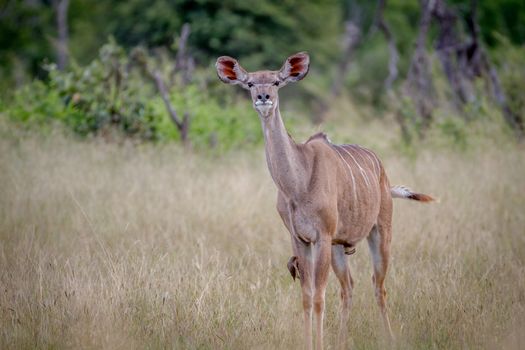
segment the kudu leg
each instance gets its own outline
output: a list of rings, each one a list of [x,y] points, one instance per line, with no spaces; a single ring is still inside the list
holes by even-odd
[[[325,293],[330,269],[331,255],[331,237],[322,238],[314,244],[314,288],[315,288],[313,300],[314,308],[314,312],[316,323],[316,349],[321,350],[323,347],[323,327],[325,304]]]
[[[390,245],[390,226],[378,224],[372,230],[368,238],[368,243],[370,250],[374,271],[372,278],[375,290],[375,296],[382,316],[385,329],[391,339],[393,338],[393,335],[387,311],[386,298],[386,291],[384,285],[386,274],[388,268]]]
[[[332,268],[341,285],[341,292],[340,321],[338,333],[338,349],[346,349],[346,340],[347,326],[352,300],[352,296],[353,282],[348,264],[347,257],[345,253],[345,249],[343,245],[332,245]]]
[[[312,314],[313,302],[314,282],[313,270],[314,272],[312,245],[303,242],[292,236],[292,245],[295,257],[295,265],[298,271],[301,286],[303,310],[305,348],[311,350],[313,341],[312,336]]]

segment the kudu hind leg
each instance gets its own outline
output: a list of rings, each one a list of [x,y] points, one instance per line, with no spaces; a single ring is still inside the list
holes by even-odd
[[[353,282],[348,264],[347,257],[345,253],[345,249],[343,245],[333,245],[332,248],[332,258],[331,256],[333,270],[341,285],[341,292],[340,321],[338,333],[338,346],[341,350],[346,348],[346,332],[352,300],[352,296]]]
[[[390,246],[390,226],[378,224],[374,226],[368,238],[368,243],[372,260],[374,272],[372,278],[375,290],[375,296],[382,315],[384,326],[386,331],[392,339],[393,335],[387,311],[386,294],[384,283],[388,267]]]

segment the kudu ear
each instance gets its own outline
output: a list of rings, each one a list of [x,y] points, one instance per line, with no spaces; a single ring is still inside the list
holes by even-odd
[[[302,79],[307,75],[309,68],[309,55],[305,52],[299,52],[287,58],[278,74],[279,74],[279,77],[283,83],[294,82],[298,81]]]
[[[218,76],[223,83],[234,84],[239,84],[246,88],[246,83],[248,78],[248,74],[240,65],[237,60],[231,57],[227,56],[222,56],[217,59],[216,66]]]

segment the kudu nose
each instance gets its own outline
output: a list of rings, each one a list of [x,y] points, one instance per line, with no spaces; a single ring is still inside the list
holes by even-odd
[[[257,99],[262,101],[263,103],[267,101],[268,99],[269,101],[270,96],[267,94],[263,95],[259,94],[258,96],[257,94]]]

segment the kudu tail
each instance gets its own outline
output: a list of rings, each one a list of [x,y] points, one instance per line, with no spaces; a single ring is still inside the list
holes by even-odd
[[[408,188],[407,187],[398,185],[399,186],[392,186],[390,190],[391,192],[392,198],[401,198],[414,200],[422,202],[429,202],[436,201],[434,198],[428,195],[414,192]]]

